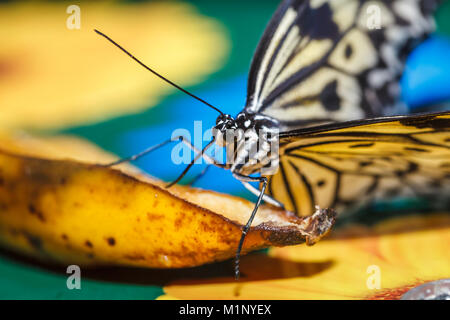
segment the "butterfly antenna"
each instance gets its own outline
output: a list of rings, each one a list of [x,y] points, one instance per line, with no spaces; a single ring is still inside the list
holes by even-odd
[[[95,32],[105,38],[125,53],[142,66],[146,69],[151,72],[158,77],[171,85],[176,88],[190,96],[205,104],[218,112],[222,115],[224,114],[216,107],[215,107],[204,100],[200,98],[186,90],[176,84],[158,73],[149,67],[145,65],[145,64],[135,57],[120,45],[103,33],[95,29],[94,30]]]

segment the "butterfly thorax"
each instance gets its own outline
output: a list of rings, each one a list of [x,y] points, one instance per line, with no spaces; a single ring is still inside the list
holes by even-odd
[[[274,119],[265,115],[254,113],[244,112],[239,113],[234,119],[232,116],[224,114],[219,116],[216,121],[216,126],[213,128],[216,144],[226,148],[227,159],[227,163],[231,165],[231,171],[247,175],[257,172],[267,174],[271,174],[275,172],[278,165],[279,122]]]

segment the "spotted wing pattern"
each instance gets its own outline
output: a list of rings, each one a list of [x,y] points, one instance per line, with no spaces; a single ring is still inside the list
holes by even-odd
[[[269,178],[268,194],[285,205],[290,210],[300,215],[312,214],[316,205],[335,208],[339,212],[347,212],[359,206],[377,199],[385,199],[395,197],[407,197],[420,195],[429,196],[450,196],[450,111],[445,113],[409,116],[388,117],[369,120],[359,120],[301,129],[280,135],[280,164],[278,172]]]
[[[281,4],[266,28],[253,59],[249,75],[247,100],[245,111],[249,113],[261,113],[278,120],[282,131],[317,124],[335,121],[343,121],[403,113],[405,107],[398,102],[399,90],[398,81],[403,69],[405,59],[410,50],[433,30],[434,24],[431,15],[438,0],[379,0],[375,1],[353,0],[285,0]]]

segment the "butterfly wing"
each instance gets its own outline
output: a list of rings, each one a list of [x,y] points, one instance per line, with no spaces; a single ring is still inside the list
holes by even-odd
[[[347,211],[374,200],[395,197],[425,195],[450,195],[450,112],[436,114],[378,118],[366,120],[359,120],[301,129],[281,134],[280,141],[280,163],[278,172],[269,178],[267,193],[285,205],[287,209],[302,215],[312,214],[316,205],[323,207],[332,207],[341,212]]]
[[[248,92],[245,111],[249,113],[262,113],[280,121],[282,131],[313,124],[335,121],[342,121],[393,114],[398,114],[403,111],[397,100],[399,93],[398,81],[408,52],[434,28],[431,14],[438,0],[383,0],[373,1],[351,0],[287,0],[282,2],[269,23],[258,46],[251,65],[248,83]]]

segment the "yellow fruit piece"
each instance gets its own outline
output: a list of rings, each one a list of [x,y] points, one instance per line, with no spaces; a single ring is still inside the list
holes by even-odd
[[[161,182],[144,175],[129,165],[120,166],[120,170],[102,166],[97,163],[109,163],[113,158],[85,142],[71,138],[61,138],[38,139],[23,135],[16,136],[0,135],[0,242],[11,249],[43,259],[67,264],[72,263],[80,265],[130,265],[160,268],[188,267],[230,258],[234,256],[241,233],[241,227],[246,222],[254,204],[236,197],[198,189],[176,186],[172,189],[166,190]],[[313,244],[329,231],[334,222],[334,212],[330,210],[320,210],[309,218],[296,218],[282,211],[262,206],[245,241],[244,252],[274,245],[280,246],[304,243]],[[62,160],[71,157],[70,152],[78,159]]]

